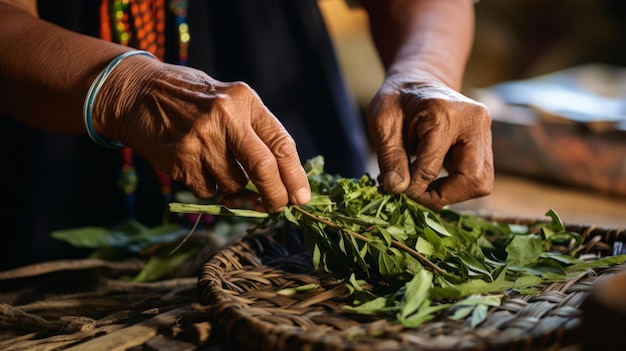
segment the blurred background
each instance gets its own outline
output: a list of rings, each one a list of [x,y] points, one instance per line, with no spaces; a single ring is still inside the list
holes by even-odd
[[[480,0],[476,5],[476,32],[473,50],[466,69],[463,86],[463,93],[487,105],[493,114],[494,157],[496,172],[494,191],[491,195],[452,206],[452,208],[515,217],[542,218],[548,209],[554,209],[566,222],[626,228],[626,20],[626,0],[506,0]],[[363,112],[383,78],[383,70],[370,38],[366,13],[361,9],[348,7],[344,0],[320,0],[320,4],[335,44],[335,48],[349,87]],[[376,176],[379,170],[373,158],[370,172]]]

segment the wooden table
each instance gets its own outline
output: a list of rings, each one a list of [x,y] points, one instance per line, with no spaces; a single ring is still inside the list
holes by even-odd
[[[550,209],[555,210],[564,222],[579,224],[590,224],[607,227],[615,227],[622,228],[626,227],[626,197],[609,195],[560,185],[552,184],[528,178],[504,174],[497,174],[495,179],[494,190],[491,195],[451,206],[452,209],[461,210],[469,210],[481,213],[514,217],[543,218],[545,213]]]

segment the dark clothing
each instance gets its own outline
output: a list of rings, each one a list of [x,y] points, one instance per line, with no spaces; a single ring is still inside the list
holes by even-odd
[[[327,171],[353,177],[363,175],[368,149],[361,118],[342,81],[331,43],[315,0],[212,0],[208,1],[189,1],[188,20],[191,36],[188,65],[202,70],[221,81],[245,81],[252,87],[293,136],[303,161],[316,155],[325,156]],[[52,135],[38,131],[7,118],[0,118],[0,157],[5,166],[0,175],[0,184],[5,184],[2,193],[3,255],[0,261],[0,269],[53,258],[82,256],[85,252],[68,250],[68,245],[49,237],[50,231],[85,226],[111,226],[127,217],[124,197],[117,185],[122,159],[119,150],[101,148],[82,135]],[[49,1],[39,0],[39,10],[42,18],[72,30],[94,36],[98,35],[98,0]],[[163,212],[158,183],[149,164],[136,155],[134,165],[138,168],[139,184],[136,199],[137,220],[149,226],[159,225]],[[166,62],[177,62],[177,35],[172,31],[173,16],[168,13],[168,32],[166,36]]]

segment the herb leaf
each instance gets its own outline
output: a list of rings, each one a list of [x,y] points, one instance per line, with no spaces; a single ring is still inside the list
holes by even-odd
[[[394,195],[381,193],[375,180],[366,174],[357,179],[345,178],[324,172],[324,159],[319,156],[305,162],[305,168],[313,192],[311,201],[305,206],[288,205],[280,214],[267,214],[246,210],[227,209],[222,206],[171,204],[170,210],[174,212],[190,212],[264,219],[291,223],[300,229],[311,255],[313,266],[334,274],[345,281],[354,298],[354,304],[343,309],[353,313],[388,315],[395,312],[397,320],[406,327],[415,327],[444,313],[453,318],[469,318],[471,326],[477,326],[484,320],[490,307],[499,306],[501,298],[512,292],[535,293],[539,284],[567,279],[586,270],[626,262],[626,255],[585,262],[575,256],[582,242],[581,234],[567,231],[555,210],[546,211],[549,220],[523,225],[492,222],[476,215],[446,210],[434,212],[402,194]],[[554,246],[567,247],[565,251],[550,251]]]

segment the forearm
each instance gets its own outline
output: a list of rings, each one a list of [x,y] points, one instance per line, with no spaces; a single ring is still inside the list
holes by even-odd
[[[412,72],[418,75],[423,74],[424,79],[436,79],[456,90],[460,89],[466,62],[471,49],[474,29],[474,15],[473,2],[468,0],[364,0],[362,2],[369,14],[372,36],[388,74]]]
[[[69,31],[38,18],[32,2],[24,1],[0,1],[0,97],[0,114],[50,132],[84,132],[82,117],[82,108],[85,97],[91,83],[108,62],[128,48]]]

